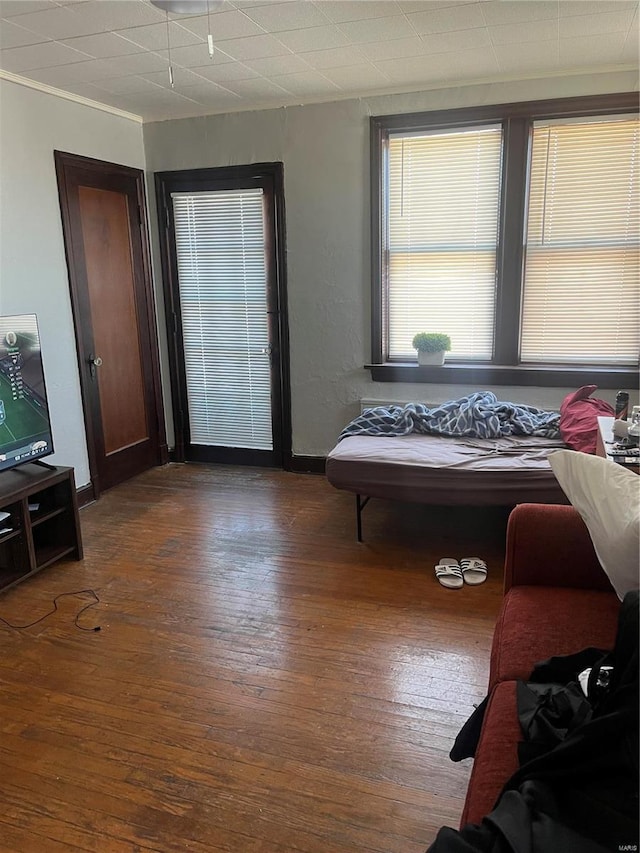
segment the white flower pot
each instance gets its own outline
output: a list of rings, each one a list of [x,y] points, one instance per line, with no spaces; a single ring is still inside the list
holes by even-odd
[[[418,363],[421,365],[441,365],[444,363],[445,355],[445,351],[429,352],[418,351]]]

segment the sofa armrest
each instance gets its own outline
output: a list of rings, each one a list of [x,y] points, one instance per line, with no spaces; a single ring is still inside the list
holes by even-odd
[[[519,504],[510,514],[507,531],[504,588],[505,593],[514,585],[539,585],[607,590],[611,589],[610,583],[596,556],[589,533],[581,517],[572,506],[539,504]]]

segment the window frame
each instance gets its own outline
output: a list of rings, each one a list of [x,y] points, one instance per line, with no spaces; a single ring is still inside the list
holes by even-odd
[[[397,115],[374,116],[370,119],[371,183],[371,363],[366,365],[374,381],[546,386],[551,387],[579,386],[588,382],[603,388],[636,387],[639,377],[638,366],[521,365],[519,361],[520,314],[523,283],[523,261],[530,139],[534,121],[640,113],[637,91],[606,95],[512,103]],[[387,284],[383,279],[384,223],[382,218],[384,199],[384,156],[390,133],[472,128],[490,123],[501,123],[503,128],[503,150],[496,271],[496,301],[494,327],[494,355],[492,361],[465,363],[457,360],[436,368],[409,362],[383,360],[387,347]]]

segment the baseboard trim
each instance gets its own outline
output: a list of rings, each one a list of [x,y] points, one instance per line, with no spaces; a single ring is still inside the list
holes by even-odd
[[[313,456],[300,456],[292,455],[289,459],[287,469],[292,472],[299,473],[325,474],[326,466],[326,458]]]
[[[78,489],[77,490],[77,497],[78,507],[81,508],[96,501],[93,483],[87,485]]]
[[[303,456],[290,454],[285,456],[284,469],[296,473],[304,473],[325,474],[326,466],[326,457],[318,456]],[[168,453],[170,462],[176,462],[176,453],[175,449],[170,449]]]

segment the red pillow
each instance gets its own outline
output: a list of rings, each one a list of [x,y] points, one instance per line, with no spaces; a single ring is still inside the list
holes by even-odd
[[[598,431],[597,416],[614,416],[614,408],[604,400],[589,397],[597,389],[597,385],[586,385],[565,397],[560,409],[560,418],[559,425],[561,436],[566,445],[572,449],[595,455]]]

